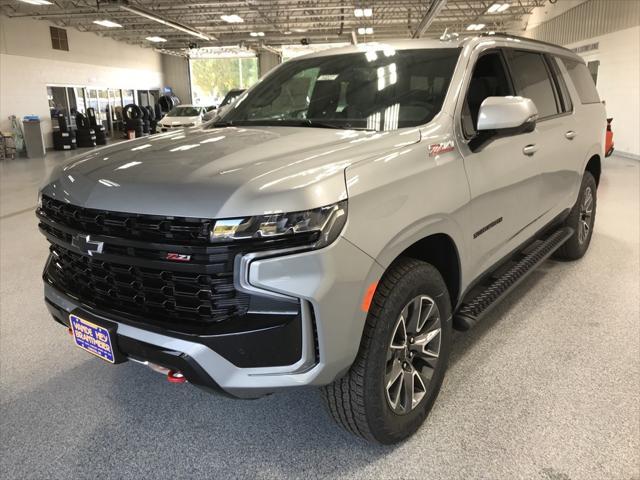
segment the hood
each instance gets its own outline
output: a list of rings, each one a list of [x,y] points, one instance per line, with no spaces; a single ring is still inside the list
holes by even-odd
[[[344,170],[355,162],[420,141],[419,129],[378,132],[296,127],[202,128],[194,127],[123,142],[78,156],[65,166],[54,171],[43,191],[46,195],[83,207],[125,212],[207,218],[225,218],[281,211],[299,211],[327,205],[346,198]]]

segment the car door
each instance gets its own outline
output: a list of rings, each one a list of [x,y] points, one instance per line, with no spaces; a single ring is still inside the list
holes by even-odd
[[[471,73],[463,84],[463,96],[456,108],[456,124],[459,147],[463,157],[471,194],[469,221],[465,232],[473,259],[472,272],[474,277],[481,274],[525,240],[524,234],[541,214],[538,200],[539,188],[538,176],[541,172],[538,160],[529,150],[535,150],[540,135],[536,131],[509,136],[498,136],[481,145],[477,145],[478,135],[476,129],[479,109],[485,98],[492,96],[507,96],[515,94],[502,49],[491,48],[477,52],[471,59],[472,64]]]
[[[538,207],[541,223],[549,222],[571,203],[569,199],[575,190],[576,180],[576,167],[578,163],[575,138],[578,134],[575,116],[571,113],[572,107],[562,77],[557,75],[552,59],[538,51],[519,49],[505,49],[507,62],[517,95],[532,99],[538,109],[536,153],[532,158],[537,164],[540,170],[538,181],[539,194],[536,203]]]

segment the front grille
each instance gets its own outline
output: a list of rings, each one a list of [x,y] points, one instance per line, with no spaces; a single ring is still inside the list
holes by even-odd
[[[244,316],[249,308],[250,296],[234,288],[234,264],[237,256],[249,252],[307,246],[313,238],[299,235],[274,240],[256,239],[212,245],[206,242],[206,233],[200,230],[214,224],[215,220],[151,216],[86,209],[43,197],[42,207],[37,211],[41,231],[51,243],[50,260],[43,276],[46,282],[85,305],[106,313],[111,313],[182,332],[202,332],[209,326]],[[74,247],[72,241],[76,234],[90,234],[92,240],[105,242],[102,253],[90,256]],[[174,262],[166,260],[168,253],[190,254],[190,262]]]
[[[220,273],[210,274],[164,270],[104,261],[96,258],[81,255],[58,245],[51,245],[51,259],[45,273],[45,279],[53,286],[85,304],[102,311],[130,315],[161,324],[171,324],[181,330],[188,330],[246,314],[249,302],[248,295],[237,292],[233,284],[233,269],[221,268]]]
[[[107,235],[121,238],[151,242],[193,245],[207,245],[209,232],[214,221],[209,219],[135,214],[100,210],[78,207],[43,195],[42,201],[41,212],[54,221],[86,234],[94,234]]]

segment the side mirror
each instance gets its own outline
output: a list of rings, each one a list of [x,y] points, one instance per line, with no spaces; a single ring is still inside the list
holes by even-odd
[[[517,96],[511,96],[499,97],[487,97],[482,103],[479,110],[477,130],[480,132],[485,131],[497,131],[502,134],[513,134],[530,132],[534,130],[538,113],[537,109],[534,103],[531,99]]]

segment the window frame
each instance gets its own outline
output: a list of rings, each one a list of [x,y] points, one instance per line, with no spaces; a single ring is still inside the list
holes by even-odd
[[[509,54],[517,51],[524,52],[541,56],[545,69],[550,81],[554,98],[558,112],[554,114],[545,116],[538,116],[536,123],[543,122],[573,113],[571,112],[563,112],[561,108],[562,104],[560,98],[557,85],[554,79],[553,73],[547,61],[546,57],[547,53],[541,50],[524,48],[512,48],[506,47],[504,49],[506,54],[507,62],[512,78],[516,87],[515,94],[520,96],[515,80],[511,58]]]
[[[600,93],[597,89],[597,86],[594,82],[594,87],[598,96],[598,101],[588,102],[583,102],[578,88],[575,81],[573,79],[566,63],[566,61],[577,63],[582,63],[588,68],[585,62],[575,58],[568,55],[555,55],[556,59],[562,62],[564,67],[567,71],[568,75],[573,87],[577,93],[579,102],[582,105],[593,105],[602,103],[602,98],[600,97]]]
[[[550,69],[563,109],[563,114],[573,114],[575,110],[575,102],[570,93],[567,82],[563,76],[562,72],[558,63],[559,58],[556,55],[545,53],[545,58],[549,69]],[[567,106],[567,99],[569,103]]]
[[[505,78],[512,93],[515,95],[516,91],[515,83],[508,65],[504,49],[504,47],[492,47],[480,52],[475,59],[471,68],[467,67],[468,74],[465,79],[464,92],[459,112],[458,124],[463,137],[466,141],[470,141],[478,134],[477,129],[474,135],[469,136],[465,130],[463,119],[463,113],[469,92],[471,81],[476,67],[478,63],[484,56],[492,54],[498,54],[502,66],[505,74]]]
[[[62,51],[69,51],[69,45],[67,31],[66,29],[54,26],[50,26],[50,34],[52,49]],[[66,48],[61,48],[63,47],[63,43]]]

